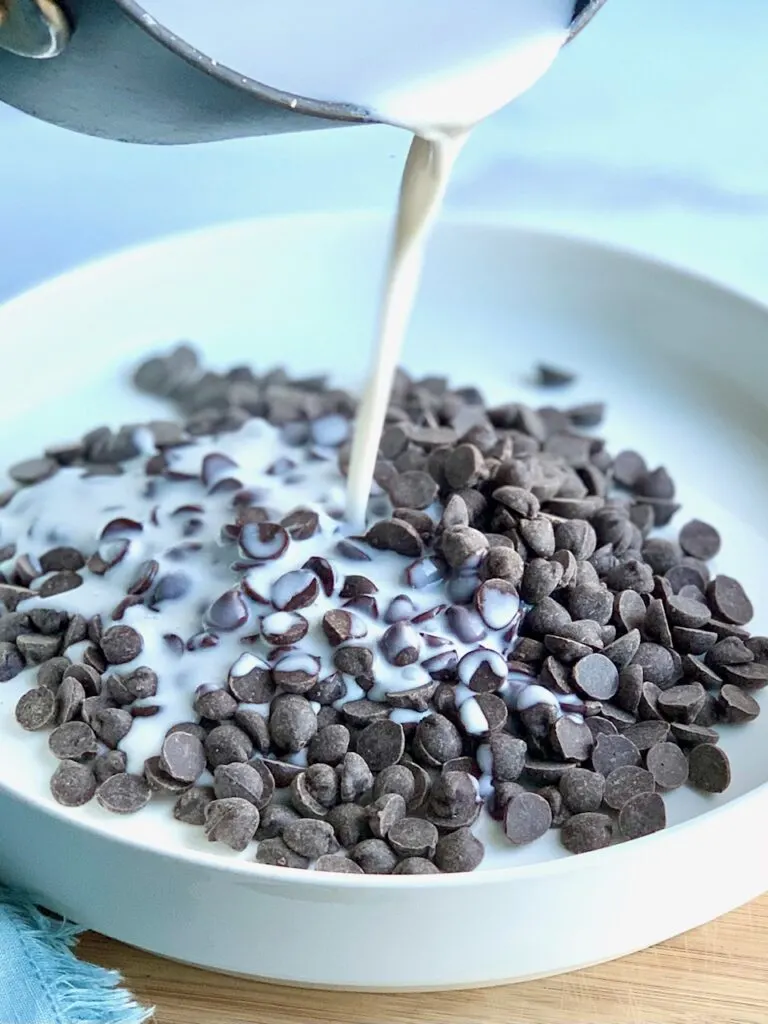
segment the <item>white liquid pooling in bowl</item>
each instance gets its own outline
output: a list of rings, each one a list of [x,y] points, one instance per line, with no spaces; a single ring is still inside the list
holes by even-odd
[[[143,650],[132,662],[111,666],[105,675],[128,675],[140,666],[150,666],[158,675],[157,695],[135,703],[159,708],[154,716],[138,718],[119,746],[127,753],[129,770],[140,774],[146,759],[159,753],[164,736],[173,725],[196,720],[193,702],[198,686],[225,686],[229,675],[242,676],[265,662],[275,667],[274,646],[263,637],[266,625],[279,632],[291,624],[295,614],[255,600],[247,594],[285,595],[285,573],[299,571],[312,556],[326,557],[335,571],[335,587],[330,597],[320,588],[315,602],[299,611],[309,622],[308,634],[282,656],[289,660],[282,668],[306,668],[317,657],[321,680],[334,673],[333,650],[322,628],[322,615],[345,604],[339,593],[347,576],[365,576],[375,584],[378,620],[352,608],[365,627],[366,636],[349,642],[367,646],[373,653],[371,700],[386,703],[388,695],[407,692],[432,681],[422,662],[451,646],[460,659],[472,651],[468,668],[488,655],[503,664],[513,646],[509,623],[475,643],[462,643],[452,630],[443,611],[453,604],[445,580],[420,590],[409,586],[404,572],[412,559],[354,543],[373,560],[362,561],[339,554],[336,546],[350,531],[328,513],[337,509],[345,483],[334,459],[318,460],[309,450],[286,446],[273,426],[255,419],[227,438],[227,453],[236,465],[228,471],[247,489],[259,492],[259,500],[274,522],[300,506],[318,513],[320,532],[307,540],[291,540],[281,557],[246,568],[235,540],[222,540],[222,528],[234,521],[233,491],[211,493],[199,478],[204,457],[219,450],[209,439],[165,452],[177,479],[145,476],[146,454],[124,463],[122,476],[84,477],[82,468],[62,468],[51,478],[18,493],[0,513],[0,530],[4,543],[16,542],[16,555],[0,567],[9,571],[20,554],[38,558],[57,545],[75,546],[87,557],[103,547],[98,540],[106,524],[128,519],[143,527],[111,527],[109,545],[121,534],[127,547],[123,558],[103,576],[82,569],[83,583],[75,589],[48,597],[35,596],[19,603],[18,611],[49,607],[90,618],[101,614],[104,630],[115,624],[110,612],[122,603],[143,562],[154,559],[159,566],[145,603],[127,607],[119,621],[140,633]],[[387,609],[397,595],[407,595],[419,614],[438,607],[438,613],[407,630],[418,649],[418,661],[398,668],[380,650]],[[235,630],[216,630],[218,645],[187,650],[187,641],[205,631],[208,609],[219,596],[238,588],[247,574],[248,590],[240,593],[248,616]],[[544,701],[558,705],[556,696],[513,672],[498,692],[513,711]],[[482,736],[485,718],[470,688],[459,684],[454,693],[468,732]],[[187,587],[179,597],[159,602],[160,614],[152,608],[154,591],[170,573],[181,574]],[[333,707],[367,696],[352,676],[345,676],[346,692]],[[418,721],[425,713],[406,708],[391,708],[389,717],[401,723]],[[282,457],[295,465],[285,476],[276,476],[268,471]],[[169,633],[181,638],[186,647],[180,653],[165,640]],[[85,641],[66,652],[75,661],[89,644]],[[31,587],[38,590],[52,574],[37,578]],[[267,704],[257,707],[268,718]]]

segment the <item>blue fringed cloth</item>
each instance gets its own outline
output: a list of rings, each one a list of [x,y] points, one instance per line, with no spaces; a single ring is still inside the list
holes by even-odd
[[[139,1006],[127,991],[120,987],[121,979],[118,973],[78,961],[72,951],[81,929],[76,926],[45,915],[29,900],[0,886],[0,1024],[142,1024],[151,1018],[152,1012]]]

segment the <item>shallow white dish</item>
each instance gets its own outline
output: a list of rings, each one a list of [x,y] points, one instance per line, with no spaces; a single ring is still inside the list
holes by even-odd
[[[13,722],[12,707],[27,683],[21,677],[0,687],[0,878],[31,888],[45,904],[98,931],[160,954],[212,968],[297,984],[388,989],[473,986],[560,972],[625,954],[702,923],[768,890],[768,719],[722,732],[735,774],[730,790],[717,799],[682,790],[667,799],[671,828],[649,838],[576,858],[563,854],[555,835],[516,852],[491,831],[484,868],[472,875],[417,878],[334,876],[264,867],[206,844],[200,830],[179,825],[156,803],[131,818],[113,817],[96,806],[71,811],[55,805],[47,791],[51,765],[44,736],[25,735]],[[716,523],[725,539],[718,565],[744,581],[757,609],[753,632],[768,631],[768,536],[764,511],[768,488],[768,310],[716,286],[663,266],[578,241],[476,223],[449,222],[437,229],[405,364],[416,372],[448,372],[457,383],[479,384],[492,402],[522,396],[544,405],[551,397],[525,388],[525,372],[543,358],[579,370],[580,382],[561,397],[568,402],[612,396],[606,432],[613,451],[631,445],[672,470],[686,511]],[[129,390],[124,373],[142,353],[184,337],[196,340],[214,365],[248,361],[261,368],[280,363],[303,373],[328,370],[342,383],[357,383],[365,369],[388,225],[378,217],[334,215],[257,221],[186,235],[106,259],[42,286],[0,309],[0,360],[6,385],[0,416],[0,458],[6,464],[101,423],[135,421],[164,407]]]

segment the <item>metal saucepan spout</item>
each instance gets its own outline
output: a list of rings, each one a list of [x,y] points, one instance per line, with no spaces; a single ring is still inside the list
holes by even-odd
[[[220,65],[164,28],[135,0],[0,0],[0,100],[40,119],[85,134],[123,141],[151,144],[185,144],[316,129],[347,124],[371,123],[374,119],[366,110],[351,105],[316,101],[277,90]],[[587,24],[606,0],[576,0],[569,41]]]

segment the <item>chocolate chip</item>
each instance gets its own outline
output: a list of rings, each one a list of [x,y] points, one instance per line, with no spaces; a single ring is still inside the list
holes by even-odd
[[[55,572],[66,570],[71,571],[76,571],[85,567],[85,559],[82,553],[76,548],[65,546],[60,546],[51,549],[40,556],[40,564],[44,573]]]
[[[109,750],[104,753],[97,756],[90,764],[98,785],[113,775],[124,773],[127,769],[127,756],[124,751],[116,750]]]
[[[278,748],[291,752],[297,752],[305,747],[317,731],[317,719],[310,703],[302,695],[286,694],[275,699],[272,704],[269,721],[269,728],[273,741]]]
[[[470,773],[458,771],[444,772],[435,780],[430,791],[427,809],[427,818],[441,830],[445,831],[472,825],[479,815],[481,806],[478,795],[477,783]]]
[[[45,635],[57,635],[61,633],[65,630],[68,623],[68,617],[67,613],[57,611],[47,608],[32,609],[29,616],[33,627]]]
[[[309,606],[316,600],[319,592],[319,582],[317,576],[309,570],[299,569],[284,574],[276,579],[272,584],[270,590],[270,598],[275,608],[284,611],[295,611]]]
[[[21,727],[28,731],[35,731],[46,728],[56,720],[56,697],[52,691],[44,687],[39,687],[28,691],[19,698],[15,708],[15,714],[16,720]]]
[[[208,734],[204,742],[204,746],[209,766],[214,769],[219,765],[247,761],[253,752],[253,745],[248,735],[234,725],[228,724],[223,724],[213,728]]]
[[[624,731],[623,735],[632,742],[640,752],[645,752],[655,745],[666,741],[669,737],[670,727],[666,722],[655,720],[647,720],[631,725]]]
[[[715,669],[723,665],[748,664],[755,660],[753,653],[740,637],[730,636],[716,642],[709,651],[706,657],[706,664]]]
[[[625,804],[639,793],[655,792],[655,781],[653,775],[648,771],[638,766],[626,765],[617,768],[608,775],[605,781],[605,792],[604,799],[606,804],[615,810],[620,811]]]
[[[213,790],[209,787],[194,787],[186,790],[179,795],[174,806],[173,813],[176,820],[193,825],[204,826],[206,809],[214,798]]]
[[[318,871],[345,874],[364,874],[362,868],[348,857],[342,854],[326,854],[318,857],[314,864],[314,870]]]
[[[573,682],[577,688],[585,697],[602,701],[611,699],[617,692],[619,685],[619,673],[615,664],[603,654],[595,653],[588,655],[577,662],[572,671]]]
[[[719,667],[719,673],[725,682],[748,689],[758,689],[768,685],[768,666],[760,663],[737,665],[723,665]]]
[[[319,730],[309,743],[308,750],[308,764],[323,763],[334,766],[342,761],[349,748],[350,740],[349,730],[341,724],[333,724]]]
[[[475,605],[480,616],[488,627],[493,630],[501,630],[510,626],[518,612],[520,607],[520,601],[515,587],[510,583],[502,579],[488,579],[478,587],[475,596]]]
[[[53,475],[59,468],[58,464],[53,458],[44,457],[27,460],[13,465],[8,471],[9,476],[16,482],[26,486],[30,486],[39,483]]]
[[[437,498],[438,485],[429,473],[417,469],[413,469],[395,475],[389,483],[387,488],[392,504],[396,507],[419,510],[428,508]]]
[[[89,802],[95,794],[97,786],[96,779],[91,767],[69,760],[64,760],[59,765],[51,777],[50,786],[51,792],[57,803],[69,807],[79,807]]]
[[[754,612],[752,604],[738,581],[725,575],[719,575],[707,585],[706,594],[712,608],[717,615],[728,623],[743,625],[752,619]]]
[[[57,727],[49,736],[49,748],[56,758],[63,760],[70,760],[77,761],[87,759],[97,753],[98,745],[95,734],[92,728],[84,722],[72,721]]]
[[[559,790],[568,809],[575,813],[582,813],[599,810],[602,803],[605,787],[605,778],[597,772],[578,767],[568,768],[559,781]]]
[[[413,743],[414,754],[427,766],[438,767],[450,759],[460,756],[462,752],[462,742],[460,734],[455,726],[449,719],[442,715],[433,713],[422,719],[418,724]]]
[[[524,564],[522,557],[513,547],[503,546],[493,546],[493,539],[491,535],[485,534],[492,545],[485,558],[480,568],[481,578],[485,580],[500,579],[515,587],[519,586],[523,576]]]
[[[152,791],[179,794],[190,788],[190,783],[173,779],[162,767],[159,756],[153,756],[145,760],[143,770],[144,776]]]
[[[699,569],[693,566],[680,563],[669,570],[664,574],[664,578],[672,589],[674,593],[679,593],[685,586],[696,586],[699,590],[703,590],[706,586],[706,579]]]
[[[477,693],[486,693],[496,691],[507,679],[507,664],[503,657],[497,652],[488,648],[478,647],[465,654],[459,662],[457,668],[458,679],[465,685]]]
[[[760,714],[760,706],[752,696],[737,686],[727,683],[721,689],[719,695],[718,702],[721,709],[724,721],[736,724],[751,721]]]
[[[143,700],[157,696],[158,678],[154,670],[146,666],[140,666],[126,676],[110,676],[107,682],[110,695],[118,704],[129,704],[136,700]],[[65,676],[77,673],[76,677],[83,685],[87,694],[98,692],[100,681],[98,673],[86,666],[73,666],[65,671]]]
[[[282,655],[276,662],[272,671],[273,681],[283,692],[303,694],[310,690],[318,681],[321,663],[318,657],[298,651],[294,651]]]
[[[347,802],[338,805],[330,809],[325,820],[331,825],[340,844],[348,850],[371,836],[368,820],[367,808],[357,803]]]
[[[439,839],[435,851],[435,863],[440,871],[451,873],[469,872],[475,870],[483,860],[484,854],[484,847],[482,842],[474,836],[469,828],[460,828]]]
[[[306,561],[302,568],[307,569],[315,573],[319,580],[324,594],[329,597],[333,594],[336,584],[336,579],[335,572],[332,566],[325,558],[314,556]]]
[[[0,600],[7,610],[12,612],[16,610],[18,604],[22,601],[35,596],[34,591],[28,589],[28,588],[5,583],[0,584]]]
[[[512,512],[524,518],[531,519],[537,516],[539,512],[539,500],[532,492],[520,487],[505,485],[495,489],[492,493],[493,500]]]
[[[62,649],[65,650],[74,644],[82,641],[87,636],[87,623],[84,617],[78,614],[71,616],[62,641]]]
[[[369,677],[373,667],[373,653],[368,647],[353,645],[346,645],[336,649],[333,656],[334,667],[340,672],[356,677]]]
[[[540,363],[535,366],[534,379],[533,381],[536,386],[553,388],[562,387],[573,383],[576,379],[576,375],[570,371],[547,364]]]
[[[14,643],[19,635],[30,632],[30,618],[28,614],[23,612],[13,612],[7,611],[0,618],[0,642],[7,643]]]
[[[363,840],[350,850],[350,856],[362,869],[367,874],[392,874],[397,863],[397,857],[385,841],[377,838]]]
[[[753,636],[745,641],[747,648],[753,653],[755,660],[762,662],[768,661],[768,637],[758,636]],[[4,621],[0,618],[0,624]]]
[[[510,799],[506,806],[504,817],[504,828],[507,839],[515,845],[523,845],[534,841],[544,835],[551,826],[552,822],[552,812],[549,803],[538,794],[524,792]]]
[[[112,775],[103,781],[99,786],[96,792],[97,801],[108,811],[119,814],[130,814],[138,812],[148,803],[151,797],[151,791],[147,782],[143,777],[126,773]]]
[[[648,793],[639,793],[631,799],[621,808],[618,821],[620,834],[627,839],[637,839],[663,829],[666,825],[666,811],[663,799],[658,793]]]
[[[561,716],[550,729],[550,741],[555,752],[565,760],[570,761],[585,761],[590,755],[594,740],[591,732],[585,723],[577,721],[567,716]]]
[[[659,789],[667,791],[678,788],[686,783],[688,776],[688,763],[685,756],[676,744],[669,742],[663,742],[656,744],[648,750],[646,757],[647,768],[653,776],[655,782]]]
[[[292,822],[301,820],[299,814],[292,808],[286,805],[278,804],[269,804],[261,811],[260,824],[255,836],[257,840],[271,839],[281,836],[285,827]]]
[[[374,799],[367,809],[369,827],[373,835],[378,838],[387,838],[390,830],[395,823],[406,816],[406,803],[403,797],[397,793],[385,793]]]
[[[260,658],[250,653],[246,652],[239,657],[229,670],[228,683],[229,690],[238,701],[257,704],[270,702],[275,692],[275,687],[271,674],[271,670],[268,664]]]
[[[453,605],[446,611],[446,619],[450,628],[459,640],[465,643],[474,643],[485,638],[487,633],[484,623],[476,613],[462,606]]]
[[[641,636],[639,631],[634,629],[610,643],[603,650],[603,655],[607,658],[620,670],[619,685],[619,694],[621,694],[622,686],[622,679],[625,669],[630,668],[641,643]],[[642,667],[638,665],[634,667],[639,671],[639,681],[642,682]],[[625,710],[634,710],[629,707]]]
[[[486,536],[478,530],[471,527],[453,527],[443,532],[441,539],[441,550],[444,557],[450,566],[454,568],[460,568],[472,560],[479,559],[488,548],[488,541]]]
[[[677,722],[693,722],[702,706],[706,696],[703,686],[697,682],[675,686],[663,692],[659,696],[657,704],[659,710],[667,720]]]
[[[262,562],[277,560],[286,550],[290,542],[289,534],[285,528],[279,524],[267,521],[245,523],[240,531],[238,540],[240,548],[246,557]]]
[[[218,722],[231,718],[237,709],[237,702],[225,688],[204,684],[196,689],[193,705],[195,711],[199,716]]]
[[[179,731],[166,735],[163,743],[161,753],[161,767],[173,778],[180,781],[190,783],[194,783],[206,768],[206,758],[203,744],[198,737],[187,732]]]
[[[262,839],[259,843],[255,859],[257,863],[286,868],[305,869],[309,867],[309,860],[297,854],[287,846],[280,837]]]
[[[215,799],[205,807],[205,832],[209,841],[223,842],[235,851],[244,851],[253,838],[258,827],[260,815],[258,809],[245,799],[235,797]]]
[[[220,595],[208,608],[205,615],[206,624],[216,630],[227,632],[233,631],[239,628],[247,622],[249,615],[248,608],[241,594],[236,590],[229,590]]]
[[[633,742],[624,735],[603,735],[598,737],[592,755],[592,761],[594,770],[607,777],[614,769],[623,765],[638,765],[640,761],[640,752]]]
[[[448,485],[454,490],[470,487],[479,482],[483,475],[485,466],[485,459],[482,452],[473,444],[465,443],[457,446],[451,451],[443,465],[443,474]]]
[[[597,545],[595,530],[589,522],[577,518],[557,523],[554,528],[556,548],[569,551],[574,554],[575,558],[580,561],[590,558],[594,553]]]
[[[100,641],[100,647],[109,664],[125,664],[135,659],[143,650],[143,640],[140,634],[130,626],[117,625],[111,627],[104,632]]]
[[[297,612],[276,612],[264,617],[261,621],[261,628],[262,634],[267,643],[280,647],[289,647],[299,642],[307,634],[309,627],[307,619]]]
[[[731,770],[729,761],[725,752],[719,747],[709,743],[705,743],[694,747],[688,755],[689,777],[690,784],[701,791],[709,793],[721,793],[730,786],[731,776]]]
[[[418,662],[421,645],[421,640],[419,634],[413,626],[404,622],[397,622],[388,627],[379,640],[379,646],[386,660],[391,664],[401,668]]]
[[[607,719],[594,716],[587,718],[585,723],[590,730],[596,742],[598,736],[603,734],[610,735],[615,735],[618,731],[618,727],[612,722]]]
[[[439,838],[439,834],[436,827],[431,823],[420,818],[402,817],[391,825],[387,832],[387,839],[390,845],[399,856],[410,858],[430,858],[434,857]]]
[[[283,830],[282,837],[285,844],[300,856],[313,860],[324,855],[336,853],[339,848],[332,825],[326,821],[305,819],[287,824]]]
[[[537,604],[545,598],[551,595],[560,585],[563,577],[563,566],[558,562],[537,558],[529,560],[525,567],[520,587],[520,597],[529,604]]]
[[[345,696],[347,692],[347,686],[341,673],[333,673],[324,679],[318,681],[306,694],[307,699],[323,705],[317,717],[324,711],[327,715],[336,710],[328,707]]]
[[[716,529],[710,525],[697,519],[692,519],[681,529],[679,538],[681,547],[686,554],[705,561],[715,557],[719,552],[721,544],[720,536]]]
[[[319,533],[319,517],[317,513],[310,509],[299,508],[286,515],[281,521],[281,525],[288,533],[291,539],[299,541],[309,539]]]
[[[367,543],[378,550],[389,550],[405,556],[418,557],[423,553],[423,543],[419,534],[415,528],[403,520],[393,518],[388,520],[382,520],[374,524],[368,531],[365,538]]]
[[[108,747],[114,749],[129,732],[133,724],[134,719],[131,713],[121,708],[106,707],[98,710],[90,717],[90,724],[99,739]]]
[[[576,854],[589,852],[610,846],[613,836],[613,821],[608,815],[592,812],[587,812],[573,815],[563,826],[560,832],[560,839],[563,846],[570,852]]]
[[[60,639],[55,636],[43,636],[31,634],[21,634],[16,641],[16,646],[23,657],[27,665],[34,666],[39,665],[57,655],[60,648]]]
[[[344,538],[339,540],[336,546],[336,550],[338,554],[345,558],[353,561],[368,562],[372,560],[370,555],[357,543],[349,539]]]
[[[342,707],[342,714],[349,724],[355,727],[361,728],[367,725],[372,721],[388,718],[390,711],[387,705],[364,698],[363,699],[345,702]]]
[[[400,621],[409,621],[416,615],[417,611],[416,607],[411,598],[406,595],[396,595],[392,600],[384,616],[384,621],[391,624]]]
[[[361,732],[357,739],[356,749],[358,754],[364,759],[372,772],[378,772],[398,762],[404,753],[405,741],[402,726],[390,720],[382,720],[370,724]]]
[[[646,642],[642,642],[632,663],[642,667],[644,680],[653,683],[662,688],[667,688],[673,684],[677,676],[674,660],[669,650],[657,644]]]
[[[345,803],[355,801],[370,791],[373,785],[373,774],[365,758],[358,753],[348,752],[344,757],[342,763],[338,768],[340,800]]]
[[[554,530],[552,523],[549,519],[541,518],[526,520],[520,520],[517,527],[520,536],[529,550],[534,554],[543,557],[550,557],[554,555],[556,548]]]

